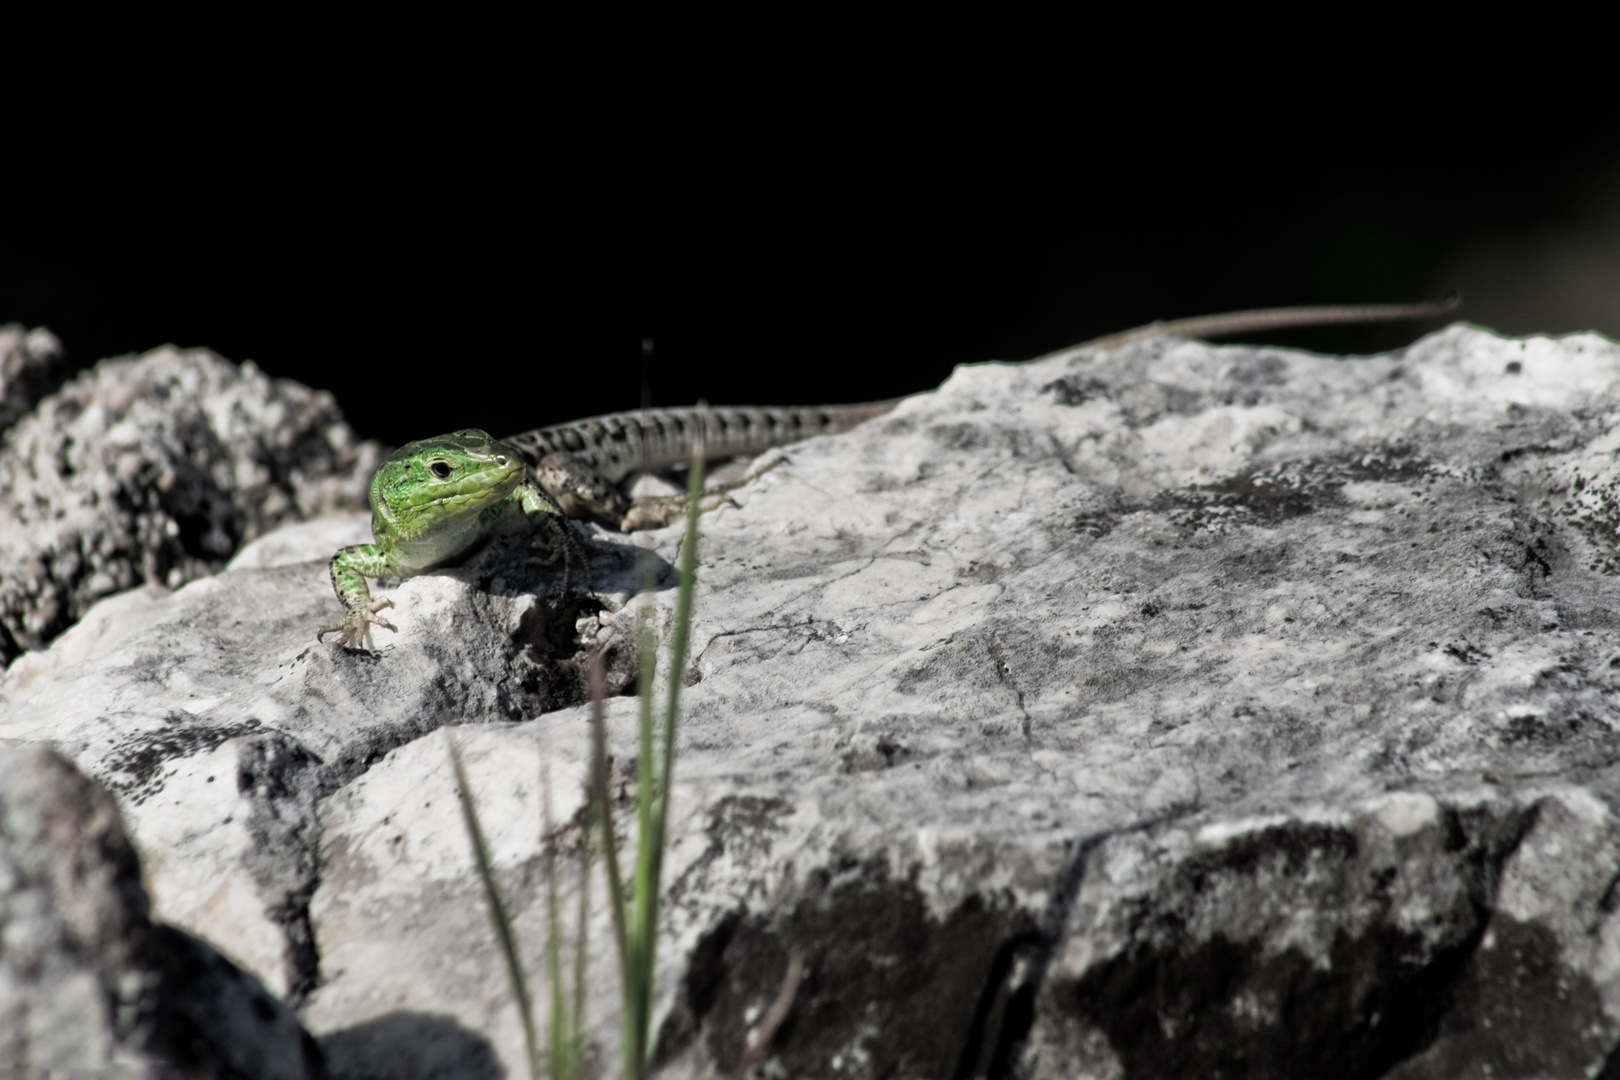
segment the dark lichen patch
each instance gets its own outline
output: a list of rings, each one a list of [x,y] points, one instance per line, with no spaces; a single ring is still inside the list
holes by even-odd
[[[1108,396],[1108,385],[1095,378],[1073,375],[1059,378],[1040,387],[1039,393],[1052,393],[1057,404],[1068,406],[1077,406],[1096,398]]]
[[[138,806],[161,788],[164,769],[171,762],[210,752],[228,740],[261,731],[261,721],[252,718],[237,724],[214,724],[182,712],[171,712],[163,718],[163,727],[129,735],[118,742],[105,758],[106,782],[109,788]]]
[[[1620,1026],[1604,1010],[1600,994],[1586,974],[1563,966],[1560,938],[1541,925],[1520,922],[1499,912],[1493,916],[1479,947],[1469,955],[1454,986],[1448,988],[1445,1012],[1432,1043],[1388,1074],[1394,1080],[1425,1080],[1464,1076],[1590,1076],[1597,1073],[1614,1049]]]
[[[1411,447],[1393,446],[1367,450],[1353,455],[1336,463],[1335,468],[1346,481],[1377,481],[1391,483],[1413,483],[1445,474],[1446,470],[1423,456]]]
[[[1446,643],[1442,650],[1447,655],[1461,663],[1469,665],[1477,665],[1481,660],[1490,658],[1490,654],[1466,641],[1455,641]]]
[[[1566,499],[1556,512],[1588,541],[1592,549],[1588,563],[1589,569],[1608,576],[1620,575],[1620,474],[1602,479],[1590,478],[1577,470],[1570,483]]]
[[[1177,526],[1190,531],[1217,530],[1234,525],[1273,526],[1329,506],[1342,505],[1341,489],[1348,483],[1372,481],[1408,485],[1429,481],[1444,471],[1413,451],[1398,447],[1370,450],[1336,458],[1286,462],[1242,473],[1214,483],[1162,492],[1152,503],[1152,509],[1168,515]]]
[[[1044,986],[1032,1051],[1053,1075],[1082,1071],[1076,1063],[1130,1077],[1378,1077],[1431,1044],[1453,1000],[1451,993],[1485,931],[1487,907],[1504,859],[1521,838],[1531,814],[1443,813],[1435,829],[1401,837],[1390,847],[1383,831],[1318,823],[1292,823],[1234,837],[1178,863],[1139,907],[1113,906],[1107,920],[1123,938],[1122,946],[1098,952],[1078,970],[1059,971]],[[1312,946],[1295,939],[1298,910],[1351,913]],[[1421,929],[1407,925],[1411,888],[1426,889],[1432,898]],[[1410,861],[1421,856],[1426,866],[1413,878]]]
[[[1620,736],[1607,718],[1613,714],[1613,694],[1594,687],[1579,691],[1536,695],[1496,721],[1495,740],[1505,753],[1499,769],[1504,773],[1542,773],[1553,759],[1571,763],[1571,767],[1608,768],[1620,755]]]
[[[982,426],[969,422],[936,425],[929,428],[927,434],[944,449],[965,452],[981,449],[989,445],[991,437]]]
[[[699,1039],[719,1075],[728,1074],[739,1061],[752,1020],[777,994],[792,947],[804,949],[805,974],[789,1017],[776,1034],[770,1059],[781,1076],[956,1076],[963,1060],[977,1062],[1000,1033],[989,1030],[980,1014],[1007,943],[1029,937],[1036,930],[1032,918],[1005,899],[972,895],[939,920],[914,882],[891,878],[884,858],[860,862],[845,858],[812,873],[796,904],[776,917],[727,915],[702,939],[683,983],[679,1002],[659,1034],[656,1062],[665,1062]]]
[[[878,771],[891,768],[913,756],[913,748],[903,740],[890,733],[871,734],[863,733],[858,735],[841,737],[834,745],[834,750],[838,753],[844,772],[852,773]]]
[[[1329,966],[1318,965],[1292,948],[1270,955],[1219,934],[1188,950],[1143,943],[1099,966],[1054,997],[1059,1007],[1084,1017],[1105,1035],[1129,1077],[1328,1077],[1371,1078],[1380,1076],[1431,1038],[1441,1010],[1442,990],[1464,954],[1454,947],[1425,965],[1411,962],[1424,951],[1421,935],[1383,928],[1359,939],[1338,933],[1331,948]]]
[[[1105,511],[1088,511],[1077,514],[1072,520],[1071,527],[1075,533],[1094,539],[1099,539],[1109,534],[1116,527],[1120,514]]]
[[[1233,525],[1271,526],[1313,512],[1320,502],[1331,497],[1327,489],[1294,477],[1281,477],[1257,473],[1246,473],[1214,484],[1163,492],[1154,502],[1152,508],[1168,515],[1175,525],[1189,531],[1220,530]]]

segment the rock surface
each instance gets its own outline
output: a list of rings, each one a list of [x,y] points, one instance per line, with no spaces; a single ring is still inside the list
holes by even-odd
[[[1514,341],[1458,325],[1391,355],[1355,359],[1166,341],[1021,365],[975,365],[850,434],[793,447],[705,521],[693,662],[687,672],[660,984],[659,1060],[669,1076],[727,1075],[797,948],[808,972],[764,1071],[773,1076],[1620,1076],[1620,580],[1620,346],[1592,336]],[[531,569],[515,538],[468,563],[383,590],[399,606],[375,656],[315,646],[313,630],[336,610],[323,565],[350,519],[268,537],[219,577],[115,597],[0,682],[0,738],[51,742],[117,793],[148,866],[156,914],[212,942],[300,1006],[334,1076],[518,1074],[522,1042],[448,782],[443,725],[463,744],[533,972],[543,957],[542,802],[549,797],[558,848],[576,846],[586,710],[578,704],[582,649],[607,643],[616,687],[629,681],[624,632],[643,607],[668,626],[676,530],[599,538],[592,573],[602,601],[555,602],[556,574]],[[592,906],[594,1052],[606,1075],[617,1071],[615,968],[598,881]],[[608,717],[621,780],[634,768],[634,701],[613,698]],[[651,551],[657,588],[636,597],[634,546]],[[565,911],[579,881],[563,872]]]
[[[124,1076],[231,1076],[292,1080],[321,1075],[322,1058],[292,1012],[205,943],[150,920],[138,862],[112,798],[49,748],[0,746],[0,988],[0,1073],[10,1075],[82,1074],[82,1069],[113,1070]]]
[[[380,459],[381,447],[355,439],[329,394],[263,375],[250,363],[234,365],[208,352],[165,347],[136,358],[103,361],[44,399],[0,439],[0,663],[46,644],[102,598],[145,583],[174,587],[215,572],[242,544],[279,525],[338,510],[365,508],[365,480]],[[50,353],[37,331],[14,343],[0,330],[0,365],[10,365],[12,356]],[[7,376],[1,405],[27,400],[45,384]]]

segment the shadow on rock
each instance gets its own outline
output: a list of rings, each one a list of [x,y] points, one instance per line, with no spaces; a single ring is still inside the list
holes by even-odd
[[[487,1039],[446,1016],[400,1011],[319,1038],[331,1080],[502,1080],[506,1074]]]
[[[183,1069],[187,1075],[289,1077],[320,1077],[319,1053],[292,1010],[268,991],[252,974],[245,972],[206,941],[167,924],[154,925],[149,948],[150,966],[159,975],[158,990],[150,1010],[151,1031],[146,1046],[158,1059]]]

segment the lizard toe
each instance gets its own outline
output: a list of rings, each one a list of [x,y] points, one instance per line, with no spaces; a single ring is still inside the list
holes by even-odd
[[[337,643],[341,648],[374,651],[371,635],[372,625],[397,632],[397,626],[375,614],[375,610],[392,605],[390,601],[380,601],[369,611],[350,614],[341,623],[320,627],[316,640],[322,641],[327,633],[338,633]]]

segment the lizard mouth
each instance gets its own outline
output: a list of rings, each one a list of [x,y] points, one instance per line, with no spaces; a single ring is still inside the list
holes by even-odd
[[[521,477],[522,464],[510,461],[505,455],[500,455],[490,467],[466,474],[449,490],[443,492],[431,501],[434,506],[449,509],[464,507],[476,507],[495,502],[504,497],[514,488]]]

